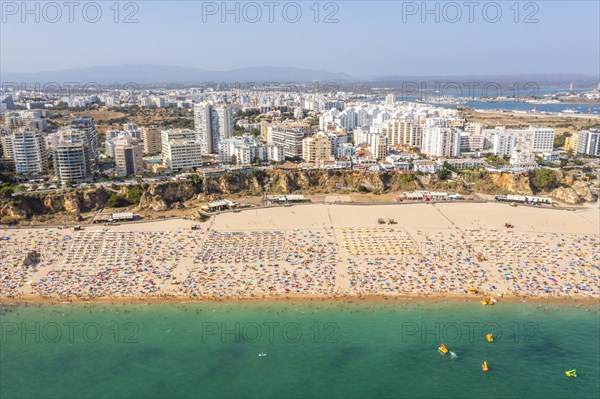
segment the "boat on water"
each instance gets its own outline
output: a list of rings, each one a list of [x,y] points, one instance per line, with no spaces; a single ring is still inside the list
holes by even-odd
[[[576,369],[572,369],[574,370],[565,371],[565,373],[568,377],[572,377],[576,378],[577,376]]]
[[[441,344],[438,349],[439,352],[444,355],[449,353],[449,351],[444,344]]]
[[[258,354],[258,357],[264,357],[268,356],[266,353],[262,352]]]
[[[489,370],[488,366],[486,361],[484,361],[482,365],[482,371],[484,372],[488,372]]]
[[[493,342],[494,340],[493,335],[491,333],[487,333],[489,334],[486,334],[486,340],[489,342]]]
[[[566,114],[578,114],[582,113],[578,110],[574,109],[566,109],[562,111],[561,112],[561,113]]]

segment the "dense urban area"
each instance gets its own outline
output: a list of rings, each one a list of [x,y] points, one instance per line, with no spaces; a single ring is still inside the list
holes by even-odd
[[[499,110],[480,112],[456,104],[443,106],[435,103],[452,103],[451,97],[434,101],[405,101],[390,89],[382,98],[362,92],[334,90],[324,85],[322,91],[306,87],[249,90],[213,87],[177,89],[117,90],[108,90],[103,94],[70,94],[21,90],[2,93],[0,108],[1,195],[5,203],[0,220],[11,223],[16,216],[10,204],[16,198],[39,194],[103,188],[107,197],[89,209],[118,208],[138,205],[150,186],[173,181],[195,184],[195,193],[205,194],[204,201],[223,200],[223,194],[237,193],[267,198],[267,194],[314,193],[320,191],[332,193],[380,194],[401,187],[407,189],[435,189],[457,193],[510,194],[544,194],[561,202],[572,204],[595,200],[600,146],[600,124],[598,116],[568,109],[556,114]],[[368,184],[356,177],[350,187],[347,180],[325,190],[300,183],[284,186],[273,184],[279,173],[287,173],[298,178],[298,172],[331,175],[331,169],[343,173],[391,176],[405,185]],[[229,189],[211,190],[207,178],[222,178],[231,183],[247,172],[258,178],[254,184],[258,189]],[[550,96],[547,102],[598,101],[600,90],[582,93],[564,93],[562,97]],[[500,180],[494,177],[508,174],[515,180],[525,175],[529,183],[521,187],[492,186]],[[496,118],[501,124],[489,123]]]

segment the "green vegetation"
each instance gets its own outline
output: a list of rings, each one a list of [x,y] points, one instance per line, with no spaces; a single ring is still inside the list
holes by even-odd
[[[572,135],[570,132],[566,131],[559,135],[555,135],[554,140],[554,147],[557,148],[563,148],[565,145],[566,139],[567,137],[571,137]]]
[[[1,183],[0,186],[0,198],[10,198],[15,191],[15,185],[8,183]]]
[[[558,178],[556,173],[549,169],[543,168],[541,169],[537,169],[530,175],[532,185],[539,190],[543,190],[550,191],[558,186]]]
[[[510,164],[508,160],[504,158],[494,154],[490,154],[486,156],[486,158],[487,162],[493,166],[496,167],[507,165]]]
[[[142,195],[144,191],[142,187],[139,185],[133,185],[135,186],[130,186],[127,191],[126,199],[129,203],[134,204],[139,204]]]
[[[402,183],[406,183],[404,184],[410,183],[416,180],[416,174],[414,173],[403,173],[399,176],[399,181]]]
[[[238,162],[237,157],[235,154],[231,156],[230,161],[230,165],[237,165]]]
[[[112,194],[107,203],[109,207],[116,208],[125,207],[132,204],[125,198],[115,193],[116,194]]]
[[[446,180],[450,177],[452,172],[447,169],[443,168],[444,169],[439,170],[436,172],[436,176],[441,180]]]

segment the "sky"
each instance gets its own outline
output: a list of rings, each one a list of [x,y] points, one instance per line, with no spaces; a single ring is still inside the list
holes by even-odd
[[[72,9],[63,2],[26,2],[0,0],[0,70],[8,72],[36,72],[93,66],[135,64],[155,64],[193,67],[210,70],[225,70],[256,66],[276,66],[326,70],[361,77],[395,75],[409,76],[539,74],[600,74],[600,1],[471,1],[442,2],[400,1],[279,1],[261,0],[254,2],[188,1],[76,1]]]

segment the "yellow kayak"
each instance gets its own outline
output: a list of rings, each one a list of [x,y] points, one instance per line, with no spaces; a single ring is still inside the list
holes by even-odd
[[[577,374],[575,369],[572,370],[566,371],[565,370],[565,374],[569,377],[577,377]]]
[[[448,352],[448,350],[444,344],[441,344],[439,348],[437,349],[443,354],[447,354]]]

